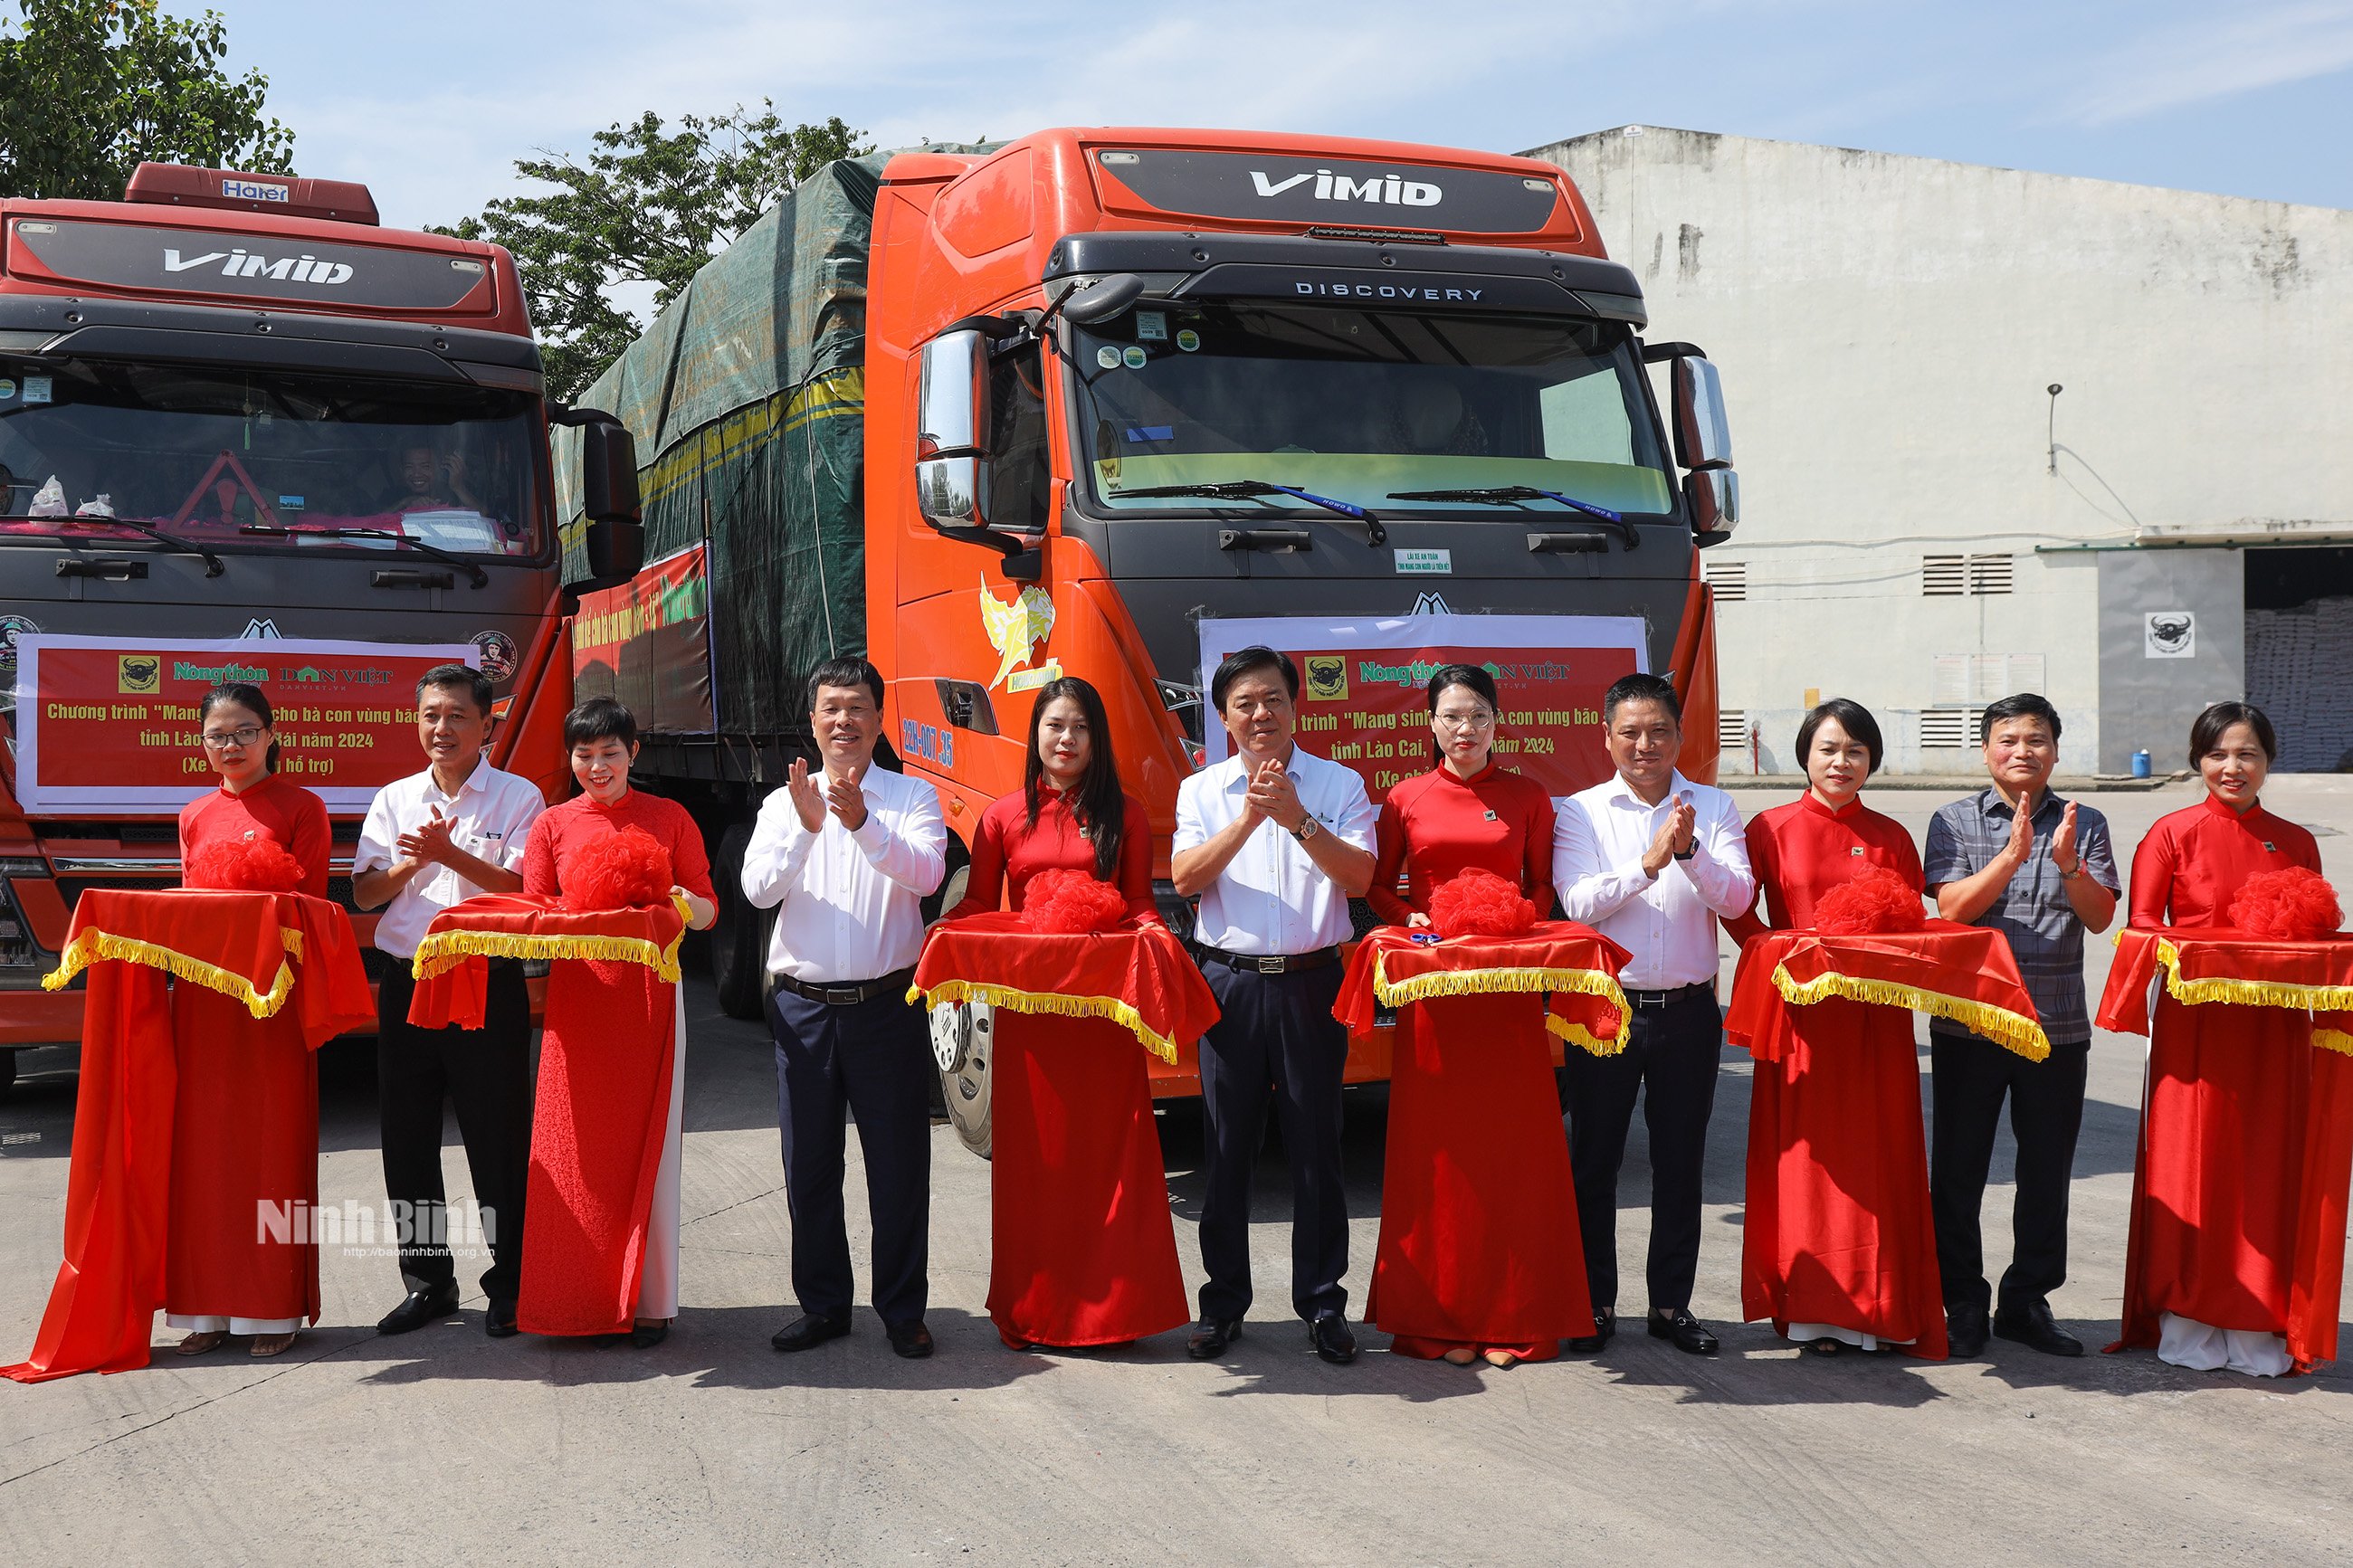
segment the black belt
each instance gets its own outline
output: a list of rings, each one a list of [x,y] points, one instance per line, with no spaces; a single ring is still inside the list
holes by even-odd
[[[821,1005],[841,1006],[860,1005],[887,992],[903,993],[912,980],[914,971],[910,967],[868,982],[822,984],[809,984],[781,973],[775,976],[776,987]]]
[[[1237,972],[1275,975],[1317,969],[1338,962],[1338,948],[1334,946],[1290,955],[1240,954],[1196,942],[1193,950],[1200,959],[1222,963]]]
[[[1699,983],[1664,990],[1626,990],[1625,994],[1630,1005],[1638,1009],[1657,1009],[1705,997],[1710,1000],[1715,999],[1715,985],[1711,983]]]

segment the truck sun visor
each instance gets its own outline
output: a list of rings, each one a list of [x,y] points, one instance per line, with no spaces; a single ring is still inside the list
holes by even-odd
[[[341,245],[303,238],[237,235],[221,231],[74,220],[21,218],[14,223],[9,268],[19,276],[178,294],[402,310],[491,310],[495,304],[486,263],[474,258],[378,246]]]
[[[1098,151],[1093,158],[1107,205],[1120,205],[1116,187],[1125,187],[1148,210],[1228,219],[1406,227],[1461,233],[1517,234],[1543,231],[1553,222],[1558,189],[1553,180],[1497,171],[1287,155],[1139,149]]]

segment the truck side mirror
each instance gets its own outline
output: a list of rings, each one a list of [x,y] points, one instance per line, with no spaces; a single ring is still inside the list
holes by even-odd
[[[1692,471],[1731,468],[1733,456],[1719,374],[1711,362],[1694,354],[1677,356],[1673,361],[1672,389],[1673,433],[1677,465]]]
[[[582,512],[587,521],[582,541],[587,576],[565,585],[577,593],[615,586],[631,580],[642,567],[645,540],[634,440],[627,428],[605,415],[580,421]]]
[[[915,478],[919,506],[926,521],[936,529],[987,528],[986,459],[985,438],[989,426],[987,338],[978,330],[960,329],[944,332],[923,346],[918,405]]]
[[[1693,530],[1703,544],[1719,542],[1737,525],[1739,515],[1739,489],[1737,473],[1729,468],[1715,468],[1689,473],[1684,477],[1683,489]]]

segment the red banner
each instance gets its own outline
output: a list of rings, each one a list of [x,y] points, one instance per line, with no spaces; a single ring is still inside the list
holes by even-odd
[[[584,595],[573,626],[575,700],[601,696],[616,698],[631,709],[642,732],[709,735],[717,729],[711,646],[707,546],[699,543],[644,567],[628,585]]]
[[[1599,783],[1611,775],[1601,731],[1600,700],[1616,679],[1642,668],[1640,624],[1614,618],[1430,615],[1372,623],[1325,623],[1304,617],[1202,622],[1204,688],[1219,658],[1259,640],[1291,655],[1302,673],[1296,736],[1306,750],[1358,770],[1377,805],[1390,786],[1435,765],[1425,688],[1439,667],[1459,663],[1482,668],[1496,679],[1501,701],[1494,757],[1559,797]],[[1213,714],[1206,723],[1209,762],[1226,755],[1226,740]]]
[[[380,786],[419,769],[414,685],[426,669],[449,662],[478,666],[481,652],[472,645],[402,645],[296,639],[182,640],[27,635],[17,637],[17,796],[26,812],[172,813],[214,781],[202,746],[198,706],[206,689],[226,681],[259,686],[271,702],[281,752],[279,773],[321,795],[332,810],[364,811]]]

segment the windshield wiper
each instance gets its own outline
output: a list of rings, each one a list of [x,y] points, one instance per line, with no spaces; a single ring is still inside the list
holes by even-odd
[[[1254,479],[1216,483],[1198,483],[1123,489],[1111,493],[1114,499],[1194,497],[1210,499],[1257,500],[1283,495],[1365,524],[1366,544],[1377,547],[1386,543],[1388,536],[1383,522],[1369,510],[1346,501],[1325,497],[1294,488]]]
[[[1616,526],[1630,551],[1639,547],[1640,536],[1634,525],[1627,521],[1621,513],[1551,490],[1519,485],[1479,489],[1439,489],[1412,492],[1389,492],[1389,499],[1441,502],[1450,501],[1514,506],[1533,500],[1547,500]]]
[[[202,544],[142,522],[120,518],[75,517],[58,521],[66,526],[123,528],[135,531],[183,552],[196,554],[205,561],[206,578],[217,578],[225,573],[225,564],[218,555]],[[68,537],[62,531],[58,536],[62,540]]]
[[[469,573],[474,588],[480,589],[488,585],[489,576],[480,564],[411,536],[388,530],[364,527],[343,527],[295,529],[267,525],[247,525],[238,530],[243,534],[278,537],[375,538],[389,540]]]

